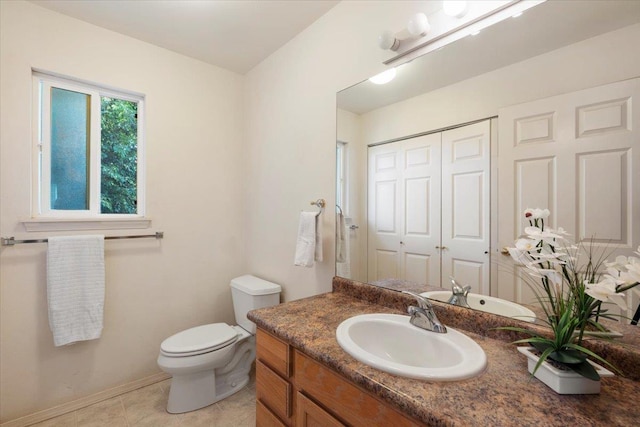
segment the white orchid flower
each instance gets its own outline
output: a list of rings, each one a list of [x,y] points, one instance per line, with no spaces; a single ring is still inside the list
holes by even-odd
[[[537,242],[534,240],[530,239],[520,238],[515,243],[516,250],[517,249],[523,251],[535,251],[536,249]]]
[[[629,262],[628,258],[624,256],[617,256],[614,262],[607,262],[603,263],[609,268],[613,268],[617,270],[622,270]]]
[[[551,283],[557,286],[562,285],[562,278],[561,274],[557,271],[553,269],[545,269],[536,267],[534,263],[530,263],[526,265],[528,273],[534,277],[540,278],[547,277]]]
[[[616,286],[621,285],[625,283],[620,277],[607,274],[603,274],[601,277],[600,282],[605,281],[609,282],[613,282]]]
[[[622,310],[626,310],[627,308],[626,302],[624,298],[624,294],[616,292],[616,281],[609,277],[606,277],[598,283],[591,284],[586,282],[585,286],[586,288],[585,293],[597,300],[605,302],[610,301],[618,305]]]
[[[558,240],[565,240],[563,236],[554,232],[554,230],[541,230],[539,227],[531,226],[525,228],[524,232],[529,238],[537,242],[544,241],[546,244],[555,246]]]
[[[621,271],[619,276],[622,281],[623,279],[626,284],[632,284],[640,281],[640,263],[630,263],[626,265],[627,271]]]
[[[533,214],[535,219],[536,218],[541,219],[545,219],[549,217],[550,215],[550,211],[547,209],[535,209]]]
[[[530,237],[533,238],[535,238],[530,236],[537,236],[541,235],[542,231],[539,227],[533,226],[529,226],[524,229],[524,233]]]
[[[512,258],[516,263],[524,265],[530,262],[530,260],[531,260],[527,251],[522,250],[515,248],[510,247],[506,249],[508,249],[509,253]]]

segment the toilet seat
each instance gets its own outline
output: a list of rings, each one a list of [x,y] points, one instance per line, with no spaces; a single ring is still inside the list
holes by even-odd
[[[162,342],[161,347],[161,353],[169,357],[184,357],[197,355],[217,350],[234,343],[238,338],[238,332],[232,327],[224,323],[215,323],[194,327],[173,335]]]

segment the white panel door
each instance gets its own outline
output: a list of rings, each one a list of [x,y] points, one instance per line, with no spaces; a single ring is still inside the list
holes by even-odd
[[[640,78],[625,81],[509,107],[499,110],[498,193],[498,240],[500,247],[512,246],[514,239],[522,234],[526,223],[522,214],[525,208],[549,208],[552,213],[548,221],[550,227],[562,226],[576,242],[593,240],[594,247],[608,250],[611,261],[617,255],[630,255],[640,242],[640,108],[632,108],[633,101],[640,102]],[[532,293],[526,284],[513,274],[514,268],[508,256],[502,256],[500,262],[503,266],[498,274],[497,296],[524,303],[532,302]],[[630,310],[638,305],[628,292]]]
[[[439,245],[440,233],[440,134],[433,134],[369,148],[368,253],[368,280],[372,282],[385,279],[396,278],[422,283],[430,283],[440,278],[439,256],[434,247]]]
[[[471,286],[471,292],[486,294],[490,293],[490,164],[490,120],[443,132],[442,137],[442,242],[441,246],[442,272],[442,285],[447,287],[449,275],[455,277],[457,281]]]
[[[438,133],[414,138],[404,141],[402,145],[402,179],[403,197],[401,203],[402,224],[401,263],[402,278],[411,282],[438,285],[440,276],[440,261],[436,248],[440,241],[440,232],[441,150],[441,137]]]
[[[368,280],[373,281],[390,278],[399,277],[399,270],[398,266],[400,258],[399,252],[401,237],[398,211],[399,207],[399,196],[401,177],[399,163],[401,154],[396,146],[386,145],[369,148],[368,211]]]

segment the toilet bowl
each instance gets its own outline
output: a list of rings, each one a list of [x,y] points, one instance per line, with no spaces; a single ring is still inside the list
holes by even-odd
[[[238,326],[231,326],[225,323],[218,323],[196,326],[173,335],[162,342],[158,359],[158,365],[163,371],[172,375],[167,411],[171,413],[180,413],[192,411],[207,406],[227,397],[243,388],[249,382],[249,373],[255,358],[255,324],[246,318],[246,314],[251,310],[275,305],[279,303],[280,286],[253,276],[245,275],[231,281],[233,305]]]

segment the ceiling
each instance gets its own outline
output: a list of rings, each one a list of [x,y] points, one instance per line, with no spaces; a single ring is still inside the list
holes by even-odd
[[[316,0],[312,1],[296,0],[229,1],[213,0],[30,0],[34,4],[170,50],[242,74],[246,73],[335,6],[340,1]]]

